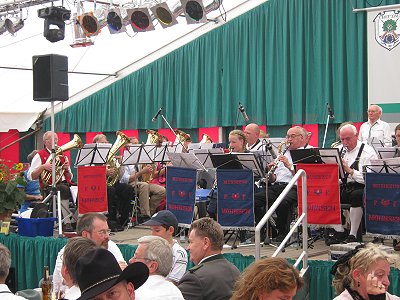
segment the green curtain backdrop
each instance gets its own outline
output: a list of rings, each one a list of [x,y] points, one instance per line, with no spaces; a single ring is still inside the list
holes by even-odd
[[[336,0],[271,0],[216,29],[77,103],[56,115],[56,130],[66,132],[104,131],[111,132],[121,129],[145,129],[166,127],[161,118],[152,124],[151,119],[160,106],[164,106],[164,114],[175,128],[192,128],[216,126],[234,126],[239,100],[245,107],[251,121],[272,126],[299,124],[324,124],[326,120],[326,103],[330,102],[335,111],[335,124],[350,120],[362,121],[367,99],[366,30],[365,13],[353,14],[350,1]],[[45,128],[51,127],[48,119]]]

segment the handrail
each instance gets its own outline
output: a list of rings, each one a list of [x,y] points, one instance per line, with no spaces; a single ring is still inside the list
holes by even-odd
[[[302,213],[296,222],[278,248],[272,256],[275,257],[283,248],[286,243],[299,225],[302,223],[303,232],[302,237],[302,252],[298,260],[296,261],[295,266],[297,267],[301,260],[303,261],[303,270],[306,270],[308,267],[308,259],[307,248],[308,244],[307,237],[307,193],[307,180],[306,173],[303,169],[299,169],[294,176],[260,221],[255,228],[255,258],[256,260],[260,259],[261,246],[260,233],[262,228],[267,222],[293,186],[295,185],[300,176],[302,179]]]

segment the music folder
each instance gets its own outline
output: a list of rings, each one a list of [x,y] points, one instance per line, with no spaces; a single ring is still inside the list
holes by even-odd
[[[292,158],[293,164],[301,163],[305,163],[322,164],[320,163],[329,164],[337,164],[338,166],[340,179],[343,179],[345,176],[345,172],[344,172],[342,160],[340,156],[338,148],[308,148],[304,149],[289,150]]]
[[[254,153],[237,153],[233,152],[228,154],[211,154],[211,160],[215,168],[220,169],[247,169],[253,171],[255,177],[264,177],[263,169],[259,162]]]
[[[85,144],[78,152],[74,166],[75,168],[78,166],[83,166],[102,165],[106,164],[109,151],[111,148],[112,144],[108,143],[93,143],[91,144]]]

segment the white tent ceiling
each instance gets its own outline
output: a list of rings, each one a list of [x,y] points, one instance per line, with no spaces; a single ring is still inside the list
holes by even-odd
[[[155,30],[150,32],[134,33],[131,27],[127,25],[127,33],[115,34],[111,35],[106,27],[94,38],[94,46],[79,48],[71,48],[72,36],[71,25],[66,25],[64,40],[54,43],[47,41],[43,35],[43,19],[38,18],[37,10],[51,4],[32,6],[28,8],[23,8],[23,17],[26,18],[24,27],[13,36],[7,32],[0,35],[0,85],[1,89],[0,122],[0,131],[7,131],[14,128],[23,131],[27,130],[41,112],[50,107],[50,103],[33,101],[32,66],[32,55],[57,54],[68,56],[69,72],[97,73],[111,75],[86,75],[73,73],[69,73],[69,100],[63,103],[56,103],[56,111],[75,103],[94,92],[149,63],[201,35],[215,28],[224,24],[224,11],[228,21],[260,4],[266,0],[225,0],[219,10],[213,11],[207,14],[208,19],[214,19],[218,21],[204,24],[188,25],[184,17],[177,17],[178,24],[164,30],[159,24],[155,26]],[[151,5],[162,1],[133,1],[134,5],[139,6],[144,4]],[[94,3],[85,2],[86,12],[94,9]],[[73,12],[77,11],[72,4],[64,2],[64,6]],[[177,4],[176,0],[166,1],[170,7]],[[0,9],[3,5],[11,0],[0,0]],[[60,6],[62,1],[55,1],[54,6]],[[22,124],[17,124],[23,120]]]

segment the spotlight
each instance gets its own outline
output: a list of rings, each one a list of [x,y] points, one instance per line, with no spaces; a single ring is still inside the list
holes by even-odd
[[[207,22],[206,21],[206,15],[205,10],[203,4],[201,0],[181,0],[182,8],[183,6],[186,18],[188,24],[203,23]]]
[[[127,11],[128,15],[128,19],[131,24],[132,27],[135,32],[142,32],[147,31],[154,30],[154,26],[153,26],[151,17],[147,8],[136,8],[134,9],[128,9]]]
[[[121,12],[119,8],[110,8],[106,14],[107,16],[106,20],[108,28],[109,28],[110,34],[114,34],[124,32],[126,31],[126,29],[123,18],[122,17]]]
[[[24,26],[24,21],[22,18],[22,10],[20,10],[20,14],[18,18],[15,14],[13,22],[11,18],[6,18],[4,22],[4,26],[5,30],[6,30],[13,35]]]
[[[166,2],[155,5],[149,9],[153,12],[153,14],[159,21],[162,27],[165,28],[172,26],[178,23],[175,17],[174,13],[172,13],[168,6]],[[178,8],[181,10],[181,7]],[[179,13],[176,14],[177,16]]]
[[[92,40],[85,35],[82,28],[77,19],[77,13],[73,13],[72,20],[71,18],[73,40],[71,45],[69,45],[73,48],[90,46],[94,44]]]
[[[106,24],[105,16],[104,15],[104,10],[103,13],[102,14],[100,10],[98,18],[93,12],[85,13],[79,16],[78,17],[78,21],[80,24],[86,36],[88,37],[97,35]]]
[[[46,39],[53,43],[64,39],[65,35],[65,21],[70,19],[71,14],[70,10],[68,10],[63,7],[58,7],[53,6],[45,8],[38,10],[38,17],[44,19],[44,30],[43,34]]]

